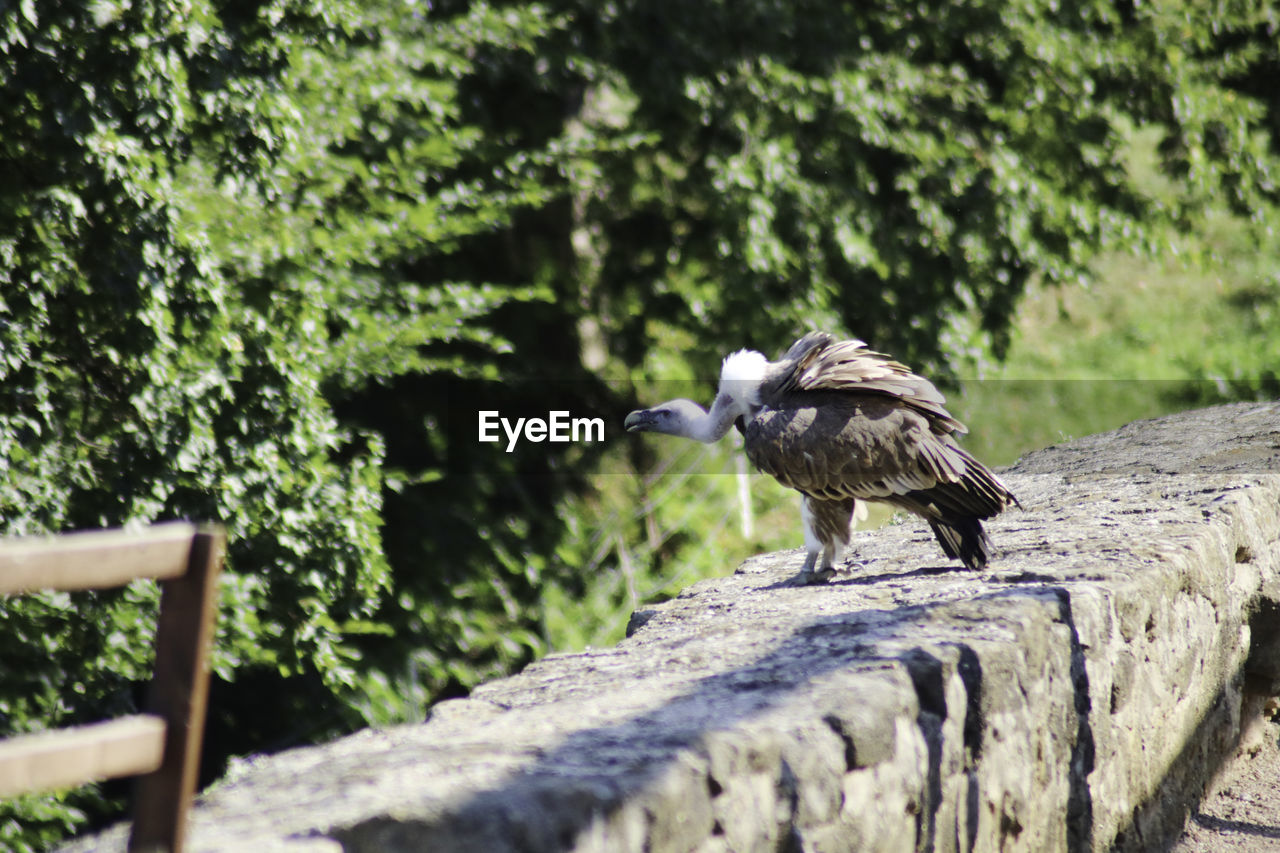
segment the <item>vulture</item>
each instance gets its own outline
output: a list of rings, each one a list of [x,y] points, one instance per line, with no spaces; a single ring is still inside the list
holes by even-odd
[[[799,492],[807,555],[799,580],[806,582],[828,580],[850,537],[851,522],[858,500],[883,502],[926,519],[948,559],[960,559],[969,570],[984,567],[993,550],[981,522],[1019,502],[1006,485],[990,470],[958,445],[953,437],[968,430],[944,408],[945,399],[933,384],[885,354],[873,351],[861,340],[839,340],[824,332],[812,332],[797,340],[779,360],[771,362],[759,352],[743,349],[724,358],[717,394],[709,412],[691,400],[679,399],[627,414],[624,424],[628,432],[646,431],[686,437],[707,443],[720,440],[735,423],[743,434],[747,456],[758,469]]]

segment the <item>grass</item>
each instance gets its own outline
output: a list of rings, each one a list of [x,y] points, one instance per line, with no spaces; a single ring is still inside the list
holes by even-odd
[[[967,448],[993,465],[1008,464],[1029,450],[1190,407],[1235,399],[1268,398],[1276,396],[1275,371],[1280,355],[1280,244],[1255,244],[1247,224],[1223,215],[1209,217],[1202,234],[1169,239],[1169,252],[1161,259],[1109,256],[1097,263],[1097,278],[1089,288],[1032,288],[1021,305],[1008,358],[984,377],[966,381],[952,408],[973,429]]]

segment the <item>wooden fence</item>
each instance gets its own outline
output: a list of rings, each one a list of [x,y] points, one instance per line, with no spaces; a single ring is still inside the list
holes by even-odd
[[[99,589],[122,585],[142,577],[161,581],[161,600],[155,637],[156,657],[145,713],[80,727],[19,736],[0,742],[0,797],[41,790],[69,787],[107,778],[137,775],[129,849],[180,851],[195,790],[208,696],[208,655],[216,613],[216,590],[225,538],[219,527],[167,522],[138,532],[114,531],[78,533],[40,539],[18,539],[0,542],[0,595],[45,590]]]

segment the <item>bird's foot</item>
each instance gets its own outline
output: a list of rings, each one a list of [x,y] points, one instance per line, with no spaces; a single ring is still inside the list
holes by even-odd
[[[846,576],[858,574],[862,570],[872,565],[873,560],[867,559],[851,559],[845,561],[840,568],[840,573]]]
[[[805,569],[785,581],[782,586],[799,587],[824,584],[828,583],[836,573],[835,569],[829,567],[819,570]]]

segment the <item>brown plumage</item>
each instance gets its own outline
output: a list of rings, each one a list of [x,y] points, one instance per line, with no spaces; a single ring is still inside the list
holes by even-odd
[[[802,494],[808,552],[804,571],[815,571],[819,554],[824,575],[850,539],[849,527],[857,500],[884,502],[926,518],[948,558],[959,558],[971,570],[987,564],[992,546],[980,522],[1017,503],[1015,496],[993,473],[956,444],[953,436],[967,431],[945,408],[945,399],[931,383],[885,355],[871,351],[860,341],[840,341],[817,331],[800,339],[775,363],[747,350],[726,358],[718,395],[710,413],[685,400],[628,415],[627,429],[647,429],[712,441],[721,437],[735,418],[742,417],[746,454],[759,469]]]

